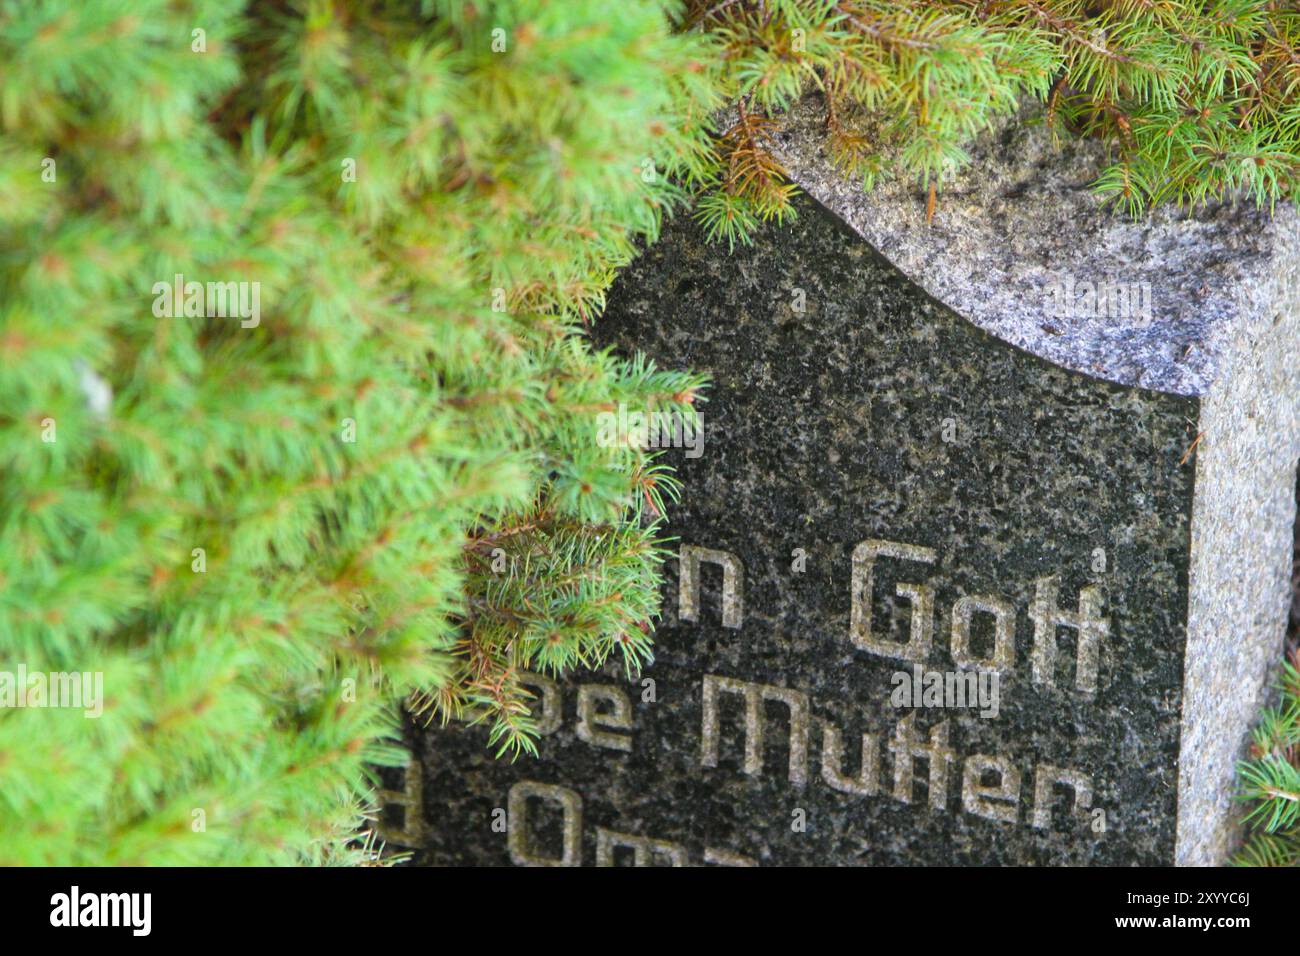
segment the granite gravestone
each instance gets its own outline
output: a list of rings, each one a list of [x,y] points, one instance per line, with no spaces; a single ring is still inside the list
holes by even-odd
[[[536,676],[541,760],[495,761],[482,728],[408,729],[414,761],[386,793],[385,835],[427,864],[614,865],[949,864],[1152,864],[1221,862],[1232,843],[1232,772],[1283,638],[1297,448],[1297,301],[1284,264],[1295,251],[1293,226],[1240,211],[1129,224],[1100,212],[1085,191],[1086,163],[1075,179],[1055,175],[1040,145],[987,140],[985,163],[928,228],[916,197],[899,192],[863,197],[827,173],[796,112],[784,141],[796,179],[840,214],[802,198],[796,219],[728,253],[683,216],[618,279],[598,335],[659,362],[709,371],[714,381],[704,413],[702,454],[668,451],[686,486],[668,529],[680,542],[670,565],[654,664],[632,681],[615,670],[558,681]],[[1096,279],[1120,275],[1151,283],[1149,305],[1097,315]],[[1120,238],[1173,239],[1138,261]],[[1046,243],[1022,270],[1021,233]],[[1195,271],[1195,294],[1174,267]],[[1062,309],[1061,275],[1073,280]],[[1091,305],[1075,293],[1093,283]]]

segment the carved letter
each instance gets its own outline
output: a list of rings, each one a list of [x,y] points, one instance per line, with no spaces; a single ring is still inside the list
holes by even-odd
[[[933,626],[933,591],[929,586],[900,583],[896,585],[896,594],[909,599],[913,604],[909,639],[905,644],[872,635],[872,596],[874,563],[878,556],[933,564],[936,554],[933,549],[869,538],[858,544],[852,555],[850,638],[855,646],[878,655],[923,663],[929,655]]]
[[[614,859],[614,850],[615,846],[633,848],[633,867],[652,867],[654,856],[665,856],[673,867],[684,867],[688,865],[688,857],[685,849],[676,843],[612,831],[598,826],[597,831],[597,844],[596,867],[611,867],[616,865]]]
[[[806,783],[809,707],[807,695],[798,691],[781,687],[757,684],[716,675],[704,675],[703,682],[702,766],[716,767],[718,763],[719,733],[718,692],[740,694],[745,700],[745,749],[744,772],[750,775],[760,774],[762,769],[765,723],[763,701],[776,700],[786,705],[790,710],[789,765],[789,780],[798,785]]]
[[[957,667],[1007,674],[1014,666],[1014,649],[1015,609],[1010,605],[994,597],[982,596],[964,596],[953,605],[951,631],[951,652]],[[970,650],[970,629],[972,617],[976,611],[987,612],[995,617],[995,637],[993,653],[989,658],[975,657]]]
[[[729,628],[740,628],[743,620],[743,566],[736,556],[728,552],[682,544],[679,553],[679,616],[681,620],[695,622],[699,616],[700,562],[705,561],[720,564],[723,568],[722,625]]]
[[[1016,803],[1019,798],[1021,775],[1009,759],[976,754],[966,760],[963,776],[962,795],[963,809],[967,812],[1000,822],[1014,824],[1017,819]],[[982,782],[983,774],[991,771],[997,773],[999,778],[997,785],[985,786]]]
[[[422,772],[420,766],[408,752],[404,766],[403,790],[399,791],[378,789],[375,794],[382,810],[375,823],[375,831],[386,842],[409,847],[420,847],[423,843],[424,825],[422,795]],[[403,809],[403,821],[400,829],[385,825],[382,808],[386,806],[397,806]]]
[[[1070,786],[1074,792],[1073,810],[1076,815],[1091,806],[1091,783],[1090,778],[1074,771],[1044,764],[1038,766],[1035,777],[1034,805],[1031,823],[1036,828],[1050,830],[1052,790],[1054,784],[1059,782]]]
[[[560,726],[562,718],[560,690],[556,682],[550,678],[533,672],[525,671],[520,673],[518,681],[521,685],[537,688],[541,693],[541,715],[533,714],[537,721],[537,732],[540,737],[554,733]]]
[[[625,693],[615,685],[581,685],[578,696],[578,721],[576,732],[579,739],[596,746],[628,752],[632,751],[632,738],[628,735],[597,729],[602,727],[628,730],[632,727],[630,703]],[[610,710],[601,713],[596,702],[604,700],[613,706]]]
[[[540,867],[579,866],[581,862],[582,801],[579,795],[569,788],[530,781],[520,781],[512,786],[508,795],[508,826],[507,843],[511,860],[515,865]],[[563,849],[561,858],[555,859],[536,855],[529,840],[527,801],[531,796],[558,803],[563,810]]]
[[[861,734],[861,761],[859,774],[856,779],[842,774],[842,743],[839,729],[824,719],[821,723],[822,729],[822,780],[837,791],[858,795],[871,796],[876,794],[878,787],[879,761],[879,746],[875,735],[865,733]]]
[[[1073,770],[1067,770],[1041,763],[1034,777],[1034,815],[1030,821],[1040,830],[1052,830],[1052,785],[1061,782],[1074,791],[1074,813],[1081,813],[1092,805],[1092,780]]]
[[[708,847],[704,852],[704,860],[706,864],[736,867],[758,867],[757,862],[750,857],[724,849]]]
[[[1097,689],[1098,663],[1102,641],[1109,632],[1109,621],[1099,615],[1102,602],[1100,589],[1094,586],[1083,587],[1080,593],[1077,612],[1062,611],[1057,605],[1058,580],[1055,576],[1037,579],[1035,597],[1031,605],[1030,615],[1034,623],[1034,641],[1032,653],[1032,678],[1034,683],[1051,687],[1055,684],[1054,674],[1057,649],[1056,630],[1059,625],[1071,627],[1077,630],[1076,687],[1089,695],[1095,694]]]
[[[940,810],[945,808],[947,797],[948,768],[955,758],[955,754],[948,746],[948,721],[942,722],[931,729],[929,746],[922,744],[914,732],[915,714],[910,714],[898,722],[894,739],[889,742],[889,749],[894,755],[894,798],[904,803],[910,803],[913,783],[913,757],[928,759],[929,776],[928,780],[929,804],[932,810]]]

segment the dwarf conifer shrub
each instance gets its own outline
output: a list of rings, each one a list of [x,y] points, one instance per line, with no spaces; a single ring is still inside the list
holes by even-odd
[[[432,716],[481,715],[501,752],[529,750],[532,726],[519,671],[593,666],[612,656],[634,670],[645,656],[658,601],[659,519],[675,488],[670,473],[634,442],[598,443],[595,416],[619,405],[691,415],[701,379],[593,350],[583,334],[615,269],[656,229],[708,152],[709,38],[676,36],[658,2],[389,0],[44,0],[0,5],[0,671],[38,675],[102,675],[102,715],[11,685],[0,718],[0,859],[4,864],[236,864],[359,859],[346,848],[369,798],[365,764],[392,762],[396,702],[416,691]]]
[[[1300,197],[1300,3],[1287,0],[724,0],[688,0],[678,29],[712,34],[722,43],[717,85],[738,107],[736,120],[720,137],[720,158],[697,213],[715,235],[742,240],[758,222],[789,214],[790,187],[769,150],[771,117],[811,90],[823,93],[828,147],[845,174],[862,178],[868,188],[882,174],[908,177],[928,189],[932,213],[944,180],[969,161],[964,147],[975,134],[1025,102],[1040,101],[1046,120],[1058,134],[1095,136],[1105,142],[1112,158],[1094,185],[1106,199],[1134,216],[1162,201],[1194,205],[1237,194],[1266,206]]]

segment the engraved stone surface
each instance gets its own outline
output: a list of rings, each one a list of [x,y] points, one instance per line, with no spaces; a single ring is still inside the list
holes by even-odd
[[[803,197],[797,219],[728,254],[683,216],[618,279],[597,337],[667,364],[712,373],[700,457],[667,451],[686,486],[667,531],[676,536],[653,665],[632,680],[615,670],[558,681],[537,676],[541,760],[497,761],[486,748],[484,728],[407,728],[415,759],[404,780],[390,783],[385,832],[423,864],[616,865],[949,864],[1156,864],[1221,862],[1232,843],[1231,773],[1282,642],[1288,602],[1300,391],[1295,288],[1254,303],[1266,317],[1225,334],[1231,316],[1215,319],[1215,357],[1165,392],[1140,387],[1130,365],[1112,381],[1083,374],[1057,351],[1050,361],[1002,340],[961,301],[938,302],[831,212]],[[1283,271],[1261,252],[1252,269]]]

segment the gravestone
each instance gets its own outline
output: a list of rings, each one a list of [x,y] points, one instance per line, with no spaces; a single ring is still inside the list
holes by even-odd
[[[407,728],[414,760],[389,783],[384,834],[426,864],[610,865],[955,864],[1204,864],[1221,862],[1233,845],[1233,771],[1281,646],[1288,602],[1300,393],[1295,217],[1228,207],[1130,222],[1102,210],[1086,187],[1097,159],[1085,143],[1061,155],[1023,124],[989,134],[976,148],[976,167],[944,191],[933,224],[926,225],[924,197],[901,185],[865,195],[822,160],[808,109],[791,117],[779,146],[796,180],[830,209],[801,197],[795,221],[764,227],[750,246],[711,245],[683,215],[618,278],[597,337],[666,364],[711,373],[700,448],[665,451],[686,486],[666,531],[676,537],[652,666],[630,681],[619,671],[535,680],[541,759],[494,760],[481,727]]]

